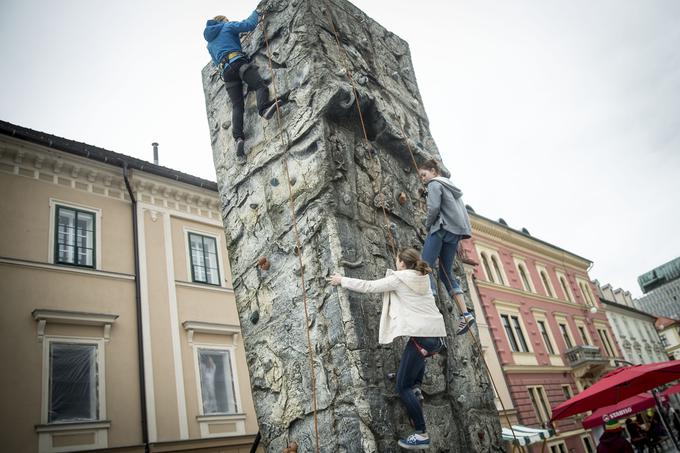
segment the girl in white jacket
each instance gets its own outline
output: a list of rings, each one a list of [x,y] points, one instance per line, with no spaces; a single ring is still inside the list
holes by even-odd
[[[415,384],[422,382],[425,369],[425,358],[442,350],[446,333],[443,317],[436,306],[430,285],[429,275],[432,270],[415,249],[408,248],[400,250],[397,256],[397,272],[388,269],[384,278],[376,280],[364,280],[345,277],[337,274],[329,278],[330,283],[354,291],[364,293],[383,292],[383,304],[379,329],[379,344],[390,344],[395,337],[406,336],[410,337],[403,352],[396,378],[396,388],[416,429],[415,433],[399,441],[400,446],[407,449],[424,449],[429,447],[430,441],[426,428],[423,411],[414,389]]]

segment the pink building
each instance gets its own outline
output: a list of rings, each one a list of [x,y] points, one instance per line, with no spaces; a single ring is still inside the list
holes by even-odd
[[[584,258],[532,237],[525,228],[521,231],[510,228],[503,220],[493,221],[471,212],[473,238],[464,242],[459,253],[477,262],[473,277],[483,313],[477,313],[477,318],[484,316],[506,381],[514,410],[511,418],[526,426],[545,427],[551,416],[551,408],[591,385],[603,374],[615,366],[613,359],[621,357],[606,316],[596,296],[596,291],[587,272],[592,263]],[[555,423],[556,436],[551,438],[545,451],[552,453],[594,452],[596,443],[588,431],[584,430],[577,419],[572,418]],[[533,450],[541,451],[540,445]]]

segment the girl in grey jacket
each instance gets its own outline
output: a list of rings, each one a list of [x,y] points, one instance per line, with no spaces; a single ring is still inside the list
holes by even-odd
[[[463,292],[456,277],[451,271],[457,251],[459,240],[471,238],[471,229],[468,214],[462,199],[462,192],[447,178],[442,177],[438,162],[431,159],[420,166],[419,173],[422,181],[427,187],[427,216],[425,222],[425,226],[428,233],[423,248],[423,259],[433,268],[436,261],[439,260],[439,275],[447,290],[459,308],[460,317],[458,326],[457,335],[465,333],[474,322],[474,316],[468,312],[462,297]],[[432,292],[436,294],[436,283],[432,276],[431,280]]]

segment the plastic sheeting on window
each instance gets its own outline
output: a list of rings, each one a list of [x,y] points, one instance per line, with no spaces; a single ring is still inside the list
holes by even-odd
[[[48,422],[66,422],[98,419],[98,381],[97,358],[97,346],[92,344],[66,343],[52,342],[50,346],[50,369]]]
[[[235,393],[232,370],[229,351],[224,350],[204,349],[199,349],[198,353],[203,411],[205,415],[215,414],[232,413],[237,412]]]

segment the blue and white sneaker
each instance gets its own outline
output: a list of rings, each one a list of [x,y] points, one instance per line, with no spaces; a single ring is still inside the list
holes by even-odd
[[[401,439],[397,442],[399,446],[405,449],[412,450],[427,449],[430,445],[430,441],[429,437],[422,435],[418,433],[413,433],[405,439]]]

